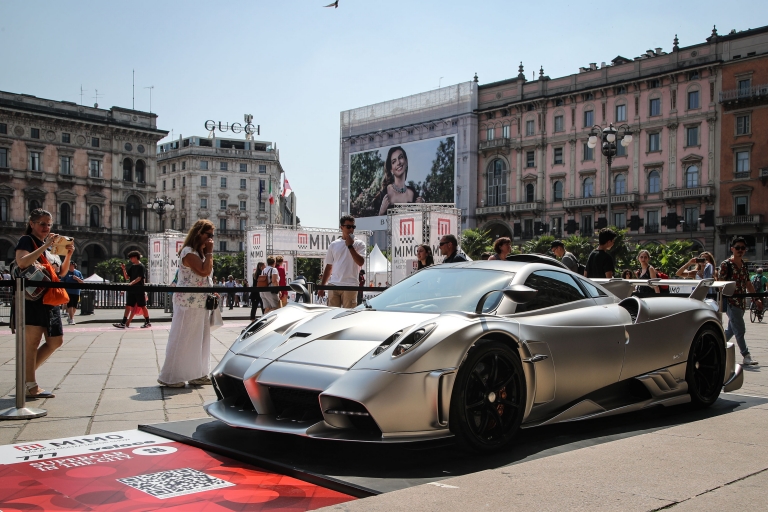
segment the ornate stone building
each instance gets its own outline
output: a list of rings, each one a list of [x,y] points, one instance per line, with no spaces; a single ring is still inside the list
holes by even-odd
[[[158,194],[174,201],[174,209],[165,214],[162,229],[173,229],[186,232],[197,219],[204,218],[211,219],[216,227],[216,252],[235,252],[244,250],[246,229],[250,226],[264,224],[297,225],[295,192],[284,198],[280,196],[282,167],[279,160],[279,152],[271,142],[238,139],[212,138],[193,136],[159,145],[157,158],[159,171],[157,182]],[[275,200],[274,204],[269,203],[270,184]]]
[[[156,127],[156,114],[115,107],[108,110],[78,105],[72,102],[54,101],[23,94],[0,92],[0,257],[7,264],[14,258],[14,249],[19,238],[25,232],[29,212],[39,206],[52,212],[54,225],[53,232],[74,237],[76,250],[73,258],[79,265],[84,274],[92,273],[98,262],[113,257],[124,257],[131,249],[147,252],[147,231],[154,229],[156,220],[147,214],[145,203],[156,195],[156,143],[168,133]]]

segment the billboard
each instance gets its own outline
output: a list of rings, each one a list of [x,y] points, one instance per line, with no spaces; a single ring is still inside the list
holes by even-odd
[[[349,196],[350,214],[357,218],[368,218],[364,228],[370,229],[375,222],[386,227],[386,210],[395,204],[420,203],[455,203],[456,135],[450,135],[369,150],[350,154],[349,160],[350,178]]]
[[[163,233],[150,234],[149,238],[148,271],[149,277],[148,282],[154,284],[167,284],[171,283],[175,276],[179,263],[178,254],[183,245],[185,235],[177,231],[167,230]]]

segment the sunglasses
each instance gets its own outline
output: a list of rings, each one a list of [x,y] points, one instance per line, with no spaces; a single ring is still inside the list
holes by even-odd
[[[341,227],[351,229],[355,229],[356,227],[356,225],[341,225]]]
[[[446,244],[450,243],[452,243],[448,241],[444,241],[439,243],[439,247],[440,245],[441,247]]]
[[[213,238],[214,236],[215,235],[211,232],[205,232],[201,234],[204,235],[208,237],[209,238]]]
[[[745,246],[735,246],[733,247],[735,250],[742,251],[746,251],[747,249],[747,247]]]

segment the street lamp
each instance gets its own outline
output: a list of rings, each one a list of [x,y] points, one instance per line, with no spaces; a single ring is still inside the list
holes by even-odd
[[[592,127],[588,141],[588,148],[595,148],[598,142],[598,135],[602,138],[601,152],[607,158],[608,172],[607,201],[607,225],[611,226],[611,189],[612,173],[611,168],[613,159],[617,153],[617,142],[626,148],[632,141],[631,129],[627,124],[623,124],[616,128],[611,122],[608,127],[604,128],[598,125]]]
[[[174,201],[164,196],[161,197],[156,197],[153,201],[149,201],[146,205],[148,209],[152,210],[159,215],[160,226],[162,227],[162,220],[165,213],[174,209]]]

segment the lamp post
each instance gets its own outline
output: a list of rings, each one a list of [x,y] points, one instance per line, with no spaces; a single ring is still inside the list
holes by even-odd
[[[165,196],[160,197],[156,197],[153,201],[149,201],[146,205],[148,209],[152,210],[159,215],[159,219],[160,225],[162,228],[162,220],[165,213],[174,209],[175,205],[173,200]]]
[[[607,211],[606,215],[607,225],[611,226],[611,189],[612,171],[611,173],[612,162],[617,153],[617,142],[626,148],[632,141],[631,129],[627,124],[623,124],[616,128],[611,122],[608,127],[604,128],[598,125],[592,127],[588,141],[588,148],[595,148],[598,142],[598,135],[601,136],[601,152],[607,158],[608,172],[607,199]]]

